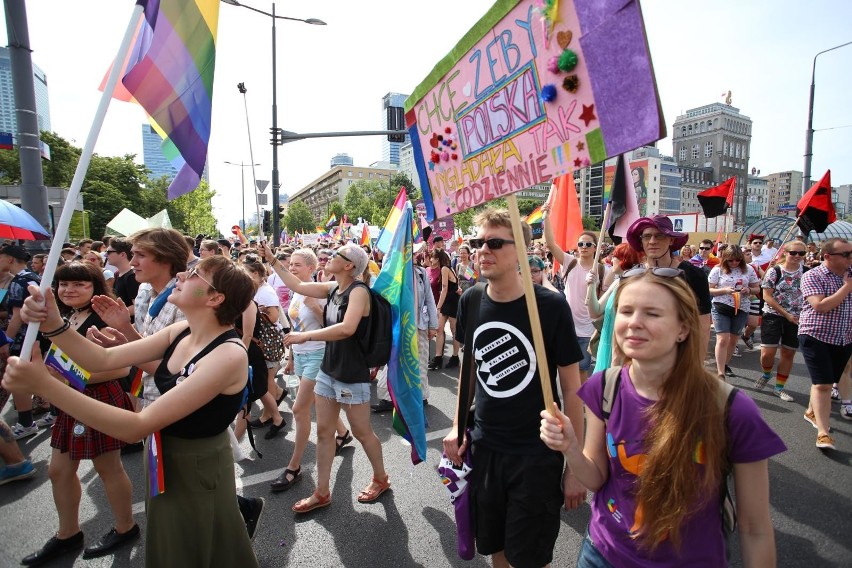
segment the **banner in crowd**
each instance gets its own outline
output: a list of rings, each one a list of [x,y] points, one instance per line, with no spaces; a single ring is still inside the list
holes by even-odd
[[[405,103],[405,116],[429,220],[438,219],[601,161],[665,137],[665,127],[638,0],[615,2],[580,0],[542,3],[534,0],[499,0],[417,87]]]

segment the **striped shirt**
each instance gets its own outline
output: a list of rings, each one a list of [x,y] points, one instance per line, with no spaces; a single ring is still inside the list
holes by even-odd
[[[845,345],[852,344],[852,295],[847,295],[841,304],[828,312],[822,313],[817,312],[808,301],[804,301],[799,322],[799,334],[810,336],[820,341],[833,345]],[[821,264],[805,273],[802,278],[801,285],[802,296],[806,300],[810,296],[820,295],[826,297],[830,296],[837,292],[844,284],[843,278],[830,271],[825,265]]]
[[[185,320],[183,312],[173,304],[166,302],[155,318],[149,314],[149,308],[151,304],[158,296],[154,291],[149,283],[144,283],[139,286],[139,291],[135,300],[134,313],[134,325],[142,337],[148,337],[174,323]],[[159,397],[160,393],[155,384],[153,375],[144,372],[142,379],[143,383],[143,393],[142,406],[146,407]],[[167,285],[164,290],[176,282],[173,278]]]

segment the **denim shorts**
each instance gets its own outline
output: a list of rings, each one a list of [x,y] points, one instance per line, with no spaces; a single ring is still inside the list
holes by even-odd
[[[300,378],[316,382],[317,375],[319,371],[320,365],[323,359],[325,347],[304,353],[293,353],[294,361],[294,374]]]
[[[577,561],[576,568],[612,568],[612,564],[607,561],[595,546],[587,533],[583,541]]]
[[[371,399],[370,383],[347,383],[339,381],[327,375],[320,369],[317,374],[314,393],[325,398],[333,399],[342,404],[362,404],[369,403]]]
[[[748,311],[742,309],[738,311],[735,316],[730,317],[718,313],[715,302],[711,311],[714,328],[716,333],[727,333],[740,335],[745,327],[749,315]]]
[[[579,363],[579,370],[584,372],[588,371],[591,367],[592,357],[588,349],[591,337],[577,337],[578,345],[583,356],[583,359]]]

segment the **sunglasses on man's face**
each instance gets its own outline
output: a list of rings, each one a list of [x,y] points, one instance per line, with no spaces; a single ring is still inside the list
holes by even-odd
[[[706,251],[712,250],[712,247],[699,247],[699,250]]]
[[[578,242],[577,244],[578,248],[591,248],[595,246],[595,243],[591,242]]]
[[[848,259],[852,254],[852,250],[848,251],[847,251],[839,253],[823,253],[826,255],[837,256],[841,256]]]
[[[516,241],[499,238],[494,238],[484,239],[475,238],[468,240],[471,246],[476,249],[480,249],[486,244],[490,250],[498,250],[507,244],[514,244]]]

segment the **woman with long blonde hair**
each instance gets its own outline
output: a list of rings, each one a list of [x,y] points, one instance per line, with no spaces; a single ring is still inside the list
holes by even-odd
[[[775,567],[774,533],[769,513],[768,458],[787,449],[764,421],[752,399],[734,390],[724,406],[723,384],[703,368],[699,317],[694,296],[676,268],[640,268],[624,272],[616,297],[615,341],[626,358],[607,418],[604,413],[604,373],[594,373],[577,393],[587,406],[585,443],[581,447],[568,418],[557,409],[542,413],[541,438],[550,448],[563,453],[574,476],[594,494],[589,530],[577,566],[726,566],[720,495],[724,471],[732,465],[737,498],[740,542],[744,566]]]

